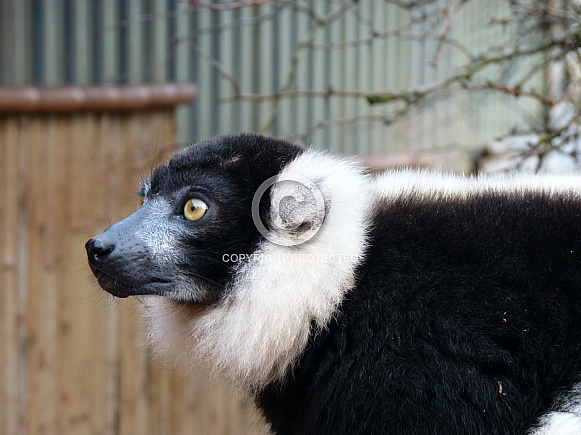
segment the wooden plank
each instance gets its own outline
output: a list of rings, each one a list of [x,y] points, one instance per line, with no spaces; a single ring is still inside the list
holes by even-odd
[[[17,217],[18,223],[18,277],[17,281],[18,291],[17,321],[18,333],[17,341],[18,347],[8,368],[8,372],[13,376],[13,381],[18,383],[17,387],[14,383],[11,396],[14,401],[13,406],[18,402],[18,408],[14,416],[17,416],[18,433],[25,433],[28,411],[27,405],[28,393],[28,379],[26,370],[28,359],[26,319],[28,315],[26,308],[28,293],[29,271],[27,244],[29,234],[28,217],[25,202],[27,187],[26,179],[29,169],[27,152],[31,137],[30,128],[32,121],[29,117],[19,117],[12,126],[10,137],[14,139],[13,143],[18,151],[16,154],[19,160],[12,163],[17,167],[16,180],[18,184],[18,213]]]
[[[18,433],[21,398],[23,393],[19,381],[19,368],[20,354],[19,329],[18,325],[21,312],[19,304],[19,261],[20,253],[19,238],[20,228],[18,220],[19,208],[18,198],[20,191],[18,180],[19,155],[18,142],[18,120],[14,118],[0,119],[0,254],[0,286],[4,289],[2,303],[0,307],[0,363],[0,404],[0,433]]]
[[[73,404],[63,388],[63,375],[75,369],[73,355],[65,353],[63,347],[63,338],[67,336],[71,330],[63,318],[63,305],[68,298],[65,292],[65,282],[72,269],[66,262],[68,246],[66,242],[67,225],[65,220],[67,181],[69,163],[67,147],[71,139],[70,135],[71,117],[50,117],[47,138],[44,145],[47,150],[44,164],[46,172],[45,199],[46,215],[42,217],[47,228],[43,236],[43,248],[38,254],[44,258],[44,276],[47,285],[42,294],[31,295],[31,298],[42,300],[47,296],[54,299],[54,307],[46,313],[56,317],[49,319],[50,325],[47,329],[49,340],[43,342],[50,360],[48,374],[53,389],[51,393],[55,406],[53,419],[55,430],[60,433],[67,433],[67,424],[64,411],[74,408],[77,404]],[[34,253],[30,252],[28,257],[32,259]]]
[[[29,279],[27,292],[28,368],[28,432],[38,434],[60,432],[57,421],[57,413],[60,397],[54,395],[58,391],[56,374],[59,366],[57,321],[58,317],[58,294],[53,247],[50,243],[55,231],[51,213],[59,203],[57,173],[50,165],[52,151],[58,152],[54,144],[58,136],[57,127],[51,118],[37,118],[31,125],[31,131],[28,161],[26,207],[28,215],[29,233],[27,246]]]
[[[148,387],[148,358],[145,350],[141,345],[143,337],[143,332],[140,327],[138,310],[138,303],[134,300],[121,302],[124,312],[120,313],[119,350],[121,354],[120,363],[120,376],[119,393],[120,397],[119,410],[120,419],[119,426],[119,433],[128,435],[137,433],[142,434],[149,434],[150,424],[147,411]]]
[[[0,278],[0,284],[7,294],[9,299],[14,285],[11,281],[10,270],[12,262],[16,263],[14,256],[15,243],[9,238],[9,234],[13,234],[14,230],[7,215],[10,206],[8,189],[12,188],[8,171],[7,159],[12,158],[7,140],[8,121],[0,118],[0,153],[3,157],[0,161]],[[6,373],[10,359],[9,354],[12,347],[10,329],[10,302],[0,305],[0,348],[8,350],[0,354],[0,368],[6,368],[0,374],[0,403],[7,403],[8,390],[11,385],[10,379]],[[5,433],[9,424],[8,410],[0,406],[0,432]]]
[[[171,423],[171,409],[173,400],[178,399],[170,397],[170,389],[168,388],[171,377],[171,370],[167,367],[160,368],[151,358],[148,362],[148,375],[147,386],[149,390],[148,401],[149,410],[148,413],[148,418],[150,422],[149,427],[149,434],[169,435],[173,433],[170,431]]]
[[[187,376],[177,372],[172,371],[170,381],[169,389],[169,394],[172,400],[170,411],[171,413],[169,431],[172,434],[180,434],[200,433],[199,420],[195,418],[198,414],[197,400],[201,400],[201,396],[196,397],[196,392],[191,374]],[[169,367],[160,366],[157,370],[169,370]]]
[[[107,397],[106,393],[107,377],[104,348],[108,331],[102,327],[106,313],[95,304],[98,289],[91,285],[91,274],[86,262],[84,243],[93,234],[88,229],[95,226],[96,214],[102,212],[94,207],[94,195],[99,187],[98,169],[95,168],[97,149],[93,143],[96,129],[93,115],[77,115],[69,126],[67,145],[67,183],[64,191],[65,205],[62,218],[65,229],[63,233],[63,258],[61,270],[62,283],[60,287],[61,301],[60,307],[59,326],[62,354],[67,356],[65,364],[61,364],[59,379],[62,400],[62,407],[59,412],[62,416],[66,433],[84,434],[97,433],[105,433],[107,421],[106,416]]]

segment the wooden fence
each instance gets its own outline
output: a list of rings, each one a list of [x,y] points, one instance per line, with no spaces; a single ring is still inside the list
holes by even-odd
[[[182,376],[153,358],[143,343],[138,305],[135,301],[115,300],[99,289],[87,266],[84,245],[87,239],[132,211],[137,204],[136,190],[139,179],[149,173],[153,164],[164,160],[176,146],[176,106],[193,98],[196,90],[190,86],[158,85],[153,86],[66,88],[0,88],[0,434],[202,434],[265,433],[264,427],[250,404],[230,391],[216,387],[202,375]]]

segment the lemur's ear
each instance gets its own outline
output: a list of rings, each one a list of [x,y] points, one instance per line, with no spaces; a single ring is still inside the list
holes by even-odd
[[[305,242],[314,236],[322,225],[327,211],[330,205],[330,198],[325,198],[321,188],[322,180],[312,180],[298,175],[288,174],[282,174],[270,183],[270,203],[267,215],[268,227],[267,234],[262,233],[269,241],[286,246],[298,245]]]

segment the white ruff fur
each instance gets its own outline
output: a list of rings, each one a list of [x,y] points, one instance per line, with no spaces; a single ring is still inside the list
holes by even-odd
[[[425,171],[401,170],[387,172],[375,178],[375,183],[380,196],[385,200],[409,197],[417,197],[429,199],[443,200],[466,197],[487,192],[508,193],[518,195],[528,192],[542,192],[559,196],[570,194],[577,196],[581,195],[581,178],[577,175],[547,175],[539,176],[528,174],[516,174],[470,177]]]
[[[330,206],[322,227],[314,237],[305,243],[293,246],[281,246],[265,241],[257,250],[251,260],[241,265],[225,299],[214,306],[205,309],[180,306],[165,298],[153,297],[145,298],[145,314],[149,328],[149,340],[159,352],[169,356],[177,363],[191,367],[202,364],[219,377],[249,389],[259,389],[283,376],[305,348],[313,322],[322,329],[327,325],[345,295],[354,285],[354,271],[365,253],[366,237],[375,197],[369,178],[356,166],[326,154],[307,151],[285,167],[281,175],[299,176],[314,181]]]
[[[574,386],[572,390],[564,395],[555,407],[555,410],[551,411],[541,418],[540,423],[538,427],[529,432],[529,435],[577,435],[581,434],[581,382]]]

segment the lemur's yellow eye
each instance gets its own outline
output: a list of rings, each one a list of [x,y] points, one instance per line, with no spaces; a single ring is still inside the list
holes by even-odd
[[[142,207],[144,203],[144,198],[140,196],[138,200],[137,206],[136,209],[138,209]]]
[[[197,221],[203,217],[208,209],[207,205],[204,201],[194,198],[187,201],[184,207],[183,214],[186,219],[190,221]]]

